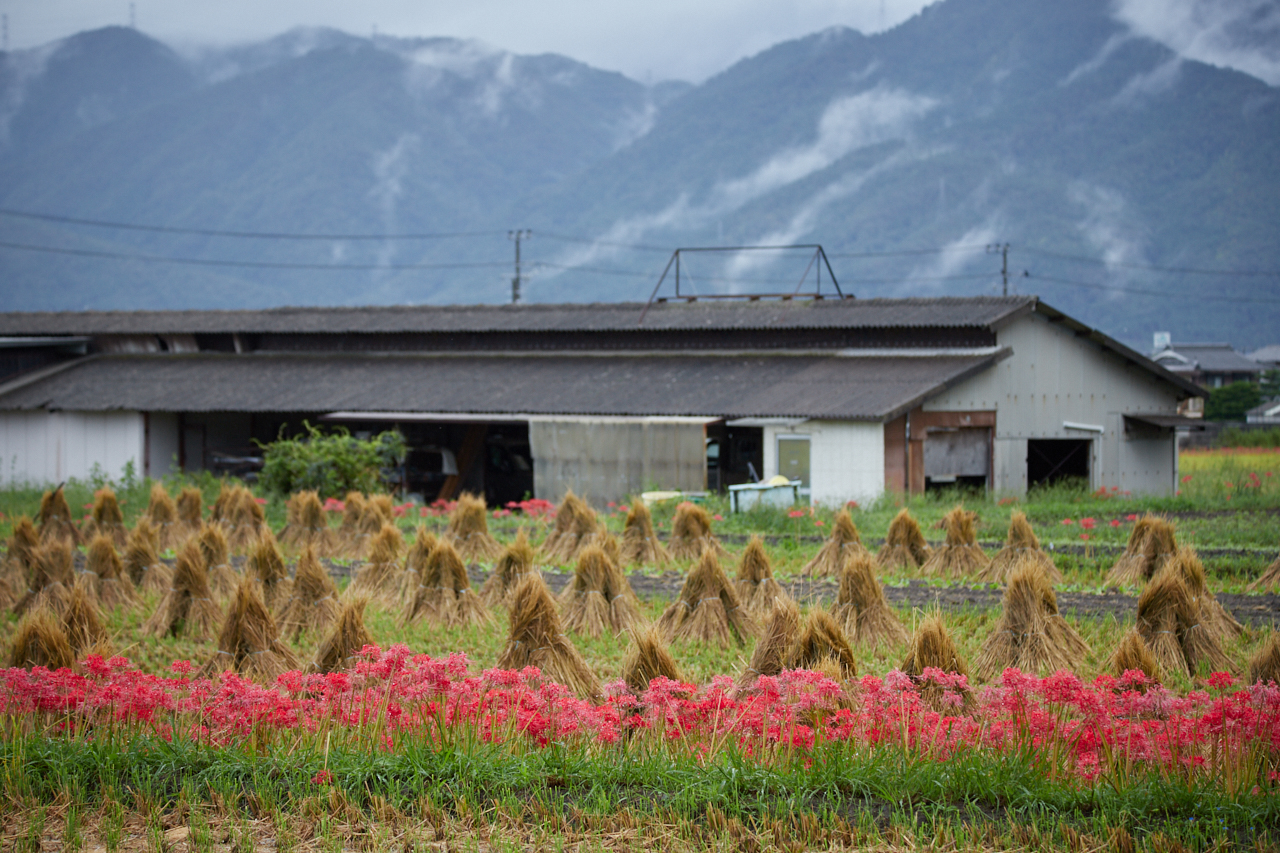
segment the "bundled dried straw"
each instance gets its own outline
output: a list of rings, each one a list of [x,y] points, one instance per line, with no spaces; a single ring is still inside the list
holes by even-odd
[[[1251,591],[1262,589],[1272,589],[1280,584],[1280,558],[1278,556],[1248,588]]]
[[[349,668],[365,647],[377,644],[364,623],[364,612],[368,603],[368,598],[358,597],[343,603],[333,629],[317,649],[316,655],[310,667],[311,671],[320,673],[340,671]]]
[[[1001,583],[1007,582],[1019,560],[1025,558],[1038,563],[1051,583],[1061,583],[1062,576],[1049,555],[1040,549],[1039,541],[1024,513],[1014,510],[1011,517],[1005,546],[995,555],[987,566],[978,574],[977,579],[984,582]]]
[[[854,553],[863,554],[867,553],[859,532],[847,508],[840,510],[833,524],[831,534],[815,557],[806,564],[802,570],[802,574],[818,577],[838,575],[846,558]]]
[[[1174,527],[1163,518],[1146,514],[1135,523],[1125,551],[1107,575],[1105,582],[1110,585],[1130,585],[1144,583],[1153,578],[1177,549]]]
[[[520,582],[513,594],[508,641],[497,662],[499,669],[518,670],[531,666],[538,668],[546,680],[562,684],[584,699],[598,700],[601,694],[600,682],[575,647],[566,636],[554,601],[541,575],[527,574]]]
[[[152,485],[148,505],[139,523],[144,520],[156,529],[159,540],[158,547],[166,550],[177,546],[190,534],[179,521],[179,509],[162,483],[157,482]],[[194,490],[198,496],[198,490]]]
[[[40,666],[53,670],[73,667],[75,656],[59,617],[48,609],[43,607],[32,610],[18,624],[9,658],[10,666],[18,668],[29,668]]]
[[[1249,684],[1268,683],[1280,684],[1280,633],[1273,632],[1270,638],[1249,662]]]
[[[450,514],[446,533],[454,542],[459,553],[467,563],[496,560],[501,554],[503,549],[500,544],[489,535],[487,521],[487,509],[484,499],[464,492],[459,498]]]
[[[585,541],[583,547],[593,546],[601,548],[614,566],[622,566],[621,545],[617,537],[607,530],[601,527],[593,537]]]
[[[1222,650],[1217,634],[1204,617],[1201,599],[1188,587],[1183,571],[1176,565],[1166,564],[1147,585],[1138,599],[1136,624],[1133,630],[1139,634],[1165,673],[1177,672],[1188,678],[1195,674],[1203,662],[1214,670],[1233,671],[1232,663]]]
[[[207,574],[209,587],[220,602],[228,602],[239,585],[241,578],[230,562],[230,544],[221,524],[212,521],[203,525],[198,538],[198,544]]]
[[[839,677],[835,680],[843,681],[857,676],[856,661],[844,631],[828,611],[821,608],[814,608],[809,613],[787,655],[786,668],[815,670],[824,667],[826,661],[838,664]],[[828,674],[832,674],[829,669],[820,669]]]
[[[394,606],[399,588],[399,564],[404,545],[400,530],[394,524],[386,523],[370,541],[367,561],[356,573],[346,591],[345,597],[349,599],[362,597],[377,601],[388,606]]]
[[[892,569],[918,569],[930,558],[930,551],[919,525],[905,507],[898,513],[889,526],[884,544],[877,554],[877,563],[881,568]]]
[[[262,589],[262,600],[269,610],[274,612],[282,608],[292,596],[293,581],[289,578],[283,556],[272,533],[269,528],[264,528],[263,534],[255,544],[247,561],[247,574],[260,582]]]
[[[179,528],[173,544],[165,547],[176,547],[178,542],[182,542],[199,531],[202,525],[203,501],[203,494],[197,487],[186,487],[180,492],[177,500],[178,522]]]
[[[988,566],[989,559],[977,543],[975,522],[977,518],[976,513],[965,510],[962,506],[956,506],[942,520],[947,534],[945,543],[933,552],[921,567],[922,574],[944,578],[971,577],[978,574]]]
[[[954,699],[948,696],[948,689],[935,680],[924,675],[925,668],[935,668],[946,673],[953,673],[969,677],[968,669],[939,614],[934,613],[923,620],[912,637],[909,651],[900,668],[906,674],[911,677],[924,700],[941,713],[954,708]],[[960,703],[966,710],[973,708],[974,698],[969,688],[959,692]]]
[[[605,565],[603,596],[609,603],[608,624],[614,633],[618,634],[639,629],[646,621],[640,610],[639,601],[618,561],[608,549],[604,549],[608,559]]]
[[[98,535],[108,535],[117,547],[124,547],[127,534],[123,513],[114,490],[109,487],[104,487],[95,491],[90,518],[86,521],[83,532],[85,539],[89,540]]]
[[[362,537],[359,529],[361,519],[365,512],[365,498],[360,492],[350,491],[344,496],[342,518],[337,533],[337,546],[343,555],[357,557],[361,555],[366,537]]]
[[[544,558],[553,563],[564,565],[576,560],[579,553],[597,532],[599,526],[595,512],[569,489],[557,510],[553,529],[541,546]]]
[[[798,605],[789,598],[775,599],[763,631],[763,635],[754,650],[751,658],[738,679],[737,686],[741,689],[748,689],[754,686],[760,675],[775,676],[786,667],[790,650],[800,631],[801,615]]]
[[[306,631],[324,631],[336,622],[341,609],[336,585],[320,563],[314,547],[307,546],[298,560],[291,596],[281,610],[278,621],[283,635],[296,640]]]
[[[721,556],[725,555],[725,550],[717,538],[712,534],[711,525],[712,518],[705,508],[690,502],[683,502],[678,505],[672,523],[672,532],[668,542],[668,549],[673,558],[682,560],[699,558],[705,549],[709,549],[716,555]]]
[[[394,523],[394,506],[391,496],[386,494],[376,494],[366,498],[358,524],[359,531],[370,536],[376,536],[384,526]]]
[[[239,554],[247,553],[252,550],[263,533],[269,529],[266,523],[264,510],[247,488],[237,487],[233,492],[228,504],[222,524],[226,528],[228,543],[232,551]]]
[[[754,534],[743,552],[735,573],[735,586],[738,597],[743,606],[753,615],[763,617],[771,612],[775,599],[790,597],[774,578],[772,565],[760,536]]]
[[[91,542],[86,559],[87,572],[76,585],[85,587],[90,597],[96,604],[109,611],[122,607],[131,607],[139,603],[138,595],[115,548],[113,538],[100,532]]]
[[[509,607],[511,597],[516,587],[525,574],[537,571],[534,567],[536,555],[523,528],[518,531],[515,540],[504,549],[493,570],[481,588],[479,595],[487,607]]]
[[[629,507],[625,522],[621,546],[621,565],[639,565],[662,566],[671,562],[671,555],[656,535],[651,514],[647,505],[639,498],[632,498]]]
[[[1078,668],[1089,651],[1088,646],[1059,613],[1053,587],[1035,563],[1028,561],[1019,564],[1004,592],[1002,614],[992,633],[983,644],[975,662],[979,676],[985,679],[995,678],[1007,668],[1014,667],[1024,672],[1044,674]]]
[[[26,590],[13,607],[14,613],[20,616],[30,611],[45,607],[58,616],[64,614],[69,603],[72,588],[75,584],[74,560],[71,542],[56,538],[43,543],[36,551]]]
[[[1201,610],[1201,622],[1220,642],[1240,636],[1244,631],[1244,627],[1225,609],[1208,588],[1206,572],[1194,549],[1189,546],[1180,546],[1166,564],[1165,568],[1180,575],[1192,598]]]
[[[838,595],[833,614],[841,624],[847,636],[860,645],[869,645],[906,643],[910,637],[889,604],[882,587],[876,576],[874,559],[865,552],[849,554],[840,570]]]
[[[720,565],[714,550],[707,548],[698,562],[688,574],[679,597],[663,613],[658,624],[668,641],[681,639],[704,643],[712,643],[726,648],[734,644],[745,645],[746,638],[757,633],[758,627],[752,617],[741,605],[732,585]]]
[[[318,557],[330,557],[337,549],[337,533],[329,528],[327,515],[316,491],[301,491],[290,497],[286,505],[287,523],[280,536],[280,544],[294,552],[300,552],[309,547],[314,549]]]
[[[232,670],[246,677],[258,680],[273,680],[282,673],[299,667],[299,662],[291,650],[282,642],[275,622],[259,594],[259,583],[252,578],[245,578],[238,587],[233,602],[225,617],[218,638],[218,650],[201,670],[202,677],[213,677],[227,670]]]
[[[426,575],[428,558],[438,543],[437,537],[424,526],[419,526],[416,531],[415,538],[405,558],[403,570],[399,573],[397,600],[403,607],[411,605],[419,587]]]
[[[7,542],[7,547],[3,561],[0,565],[0,609],[12,608],[25,594],[34,570],[36,556],[39,546],[39,536],[30,518],[24,515],[15,522],[12,535]]]
[[[427,558],[420,584],[404,616],[404,623],[409,624],[425,619],[433,623],[449,626],[487,624],[491,619],[488,610],[471,587],[465,564],[451,541],[442,539],[436,545]]]
[[[648,689],[650,681],[657,677],[664,677],[676,681],[682,680],[677,666],[659,630],[654,625],[632,633],[632,641],[623,664],[623,680],[634,693],[640,694]]]
[[[155,546],[156,530],[145,518],[138,522],[127,541],[123,560],[124,566],[131,581],[142,593],[158,592],[162,594],[172,586],[172,570],[158,559]]]
[[[65,540],[74,546],[79,544],[80,538],[72,519],[71,512],[61,485],[55,489],[43,493],[37,519],[39,535],[42,541],[53,539]]]
[[[609,617],[609,607],[603,591],[608,556],[597,546],[589,546],[580,552],[573,577],[559,598],[564,628],[598,638],[606,629]]]
[[[239,487],[225,481],[221,484],[218,496],[210,507],[209,521],[217,523],[226,523],[230,521],[231,508],[238,498],[237,494]]]
[[[82,585],[77,585],[71,592],[67,608],[62,618],[63,628],[74,655],[79,659],[96,646],[106,641],[107,633],[102,624],[97,607],[86,590]]]
[[[213,599],[203,558],[198,542],[194,539],[188,541],[178,553],[172,578],[172,586],[159,603],[154,613],[141,628],[142,633],[157,637],[172,635],[202,641],[213,637],[223,615]]]
[[[1135,670],[1143,672],[1149,681],[1158,684],[1163,682],[1163,673],[1159,664],[1140,632],[1132,629],[1124,635],[1107,663],[1107,667],[1115,676],[1123,676],[1126,672]]]

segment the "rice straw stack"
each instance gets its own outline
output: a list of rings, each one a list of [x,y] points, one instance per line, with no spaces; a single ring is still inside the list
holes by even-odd
[[[114,490],[108,486],[95,490],[90,518],[86,522],[83,532],[85,540],[90,540],[98,535],[108,535],[116,547],[123,548],[127,534],[123,513]]]
[[[885,542],[877,554],[877,564],[883,569],[918,569],[930,558],[930,551],[919,525],[907,509],[903,508],[892,521],[887,532]]]
[[[621,565],[665,566],[671,562],[671,556],[655,532],[651,512],[642,499],[633,496],[629,506],[622,537],[621,552]]]
[[[487,509],[484,499],[467,493],[462,493],[450,514],[445,536],[452,538],[459,554],[466,563],[485,562],[496,560],[501,554],[503,549],[489,534],[487,520]]]
[[[962,506],[956,506],[944,517],[943,522],[946,532],[946,542],[935,550],[921,567],[923,575],[944,578],[973,577],[985,570],[990,561],[977,543],[976,530],[976,513],[965,510]]]
[[[51,539],[66,540],[74,547],[80,543],[80,537],[72,519],[70,508],[66,500],[62,485],[53,490],[45,491],[42,497],[37,520],[39,533],[41,541],[47,541]]]
[[[491,616],[479,597],[471,587],[465,564],[451,541],[441,538],[427,558],[419,587],[403,618],[405,625],[424,619],[434,624],[449,626],[486,624],[491,621]]]
[[[760,676],[776,676],[786,667],[790,650],[800,631],[801,617],[798,605],[789,598],[775,600],[764,626],[763,633],[752,654],[751,658],[738,679],[737,686],[741,691],[752,688]]]
[[[162,594],[172,586],[172,570],[158,559],[156,552],[156,529],[144,518],[139,521],[127,540],[123,561],[127,574],[137,590],[145,594],[154,593]]]
[[[489,608],[509,607],[511,596],[519,582],[525,574],[536,573],[535,564],[536,554],[526,535],[525,531],[522,527],[518,532],[515,540],[504,549],[491,573],[481,588],[480,597]]]
[[[282,635],[297,641],[306,631],[323,632],[335,624],[341,611],[337,587],[320,562],[313,546],[308,545],[298,559],[291,596],[282,609],[278,621]]]
[[[196,487],[187,487],[182,489],[176,501],[178,516],[178,528],[172,539],[167,539],[161,532],[161,546],[165,549],[176,548],[188,538],[198,533],[203,524],[203,493]]]
[[[274,612],[283,607],[292,596],[293,581],[288,576],[286,565],[275,538],[268,527],[264,527],[262,535],[254,545],[246,563],[246,575],[257,579],[261,585],[261,598],[268,610]]]
[[[738,564],[735,576],[735,589],[742,606],[755,616],[760,617],[767,616],[772,610],[775,599],[789,597],[774,577],[772,565],[760,535],[753,535],[743,552]]]
[[[74,558],[71,543],[65,538],[53,537],[41,545],[35,552],[33,566],[26,589],[13,608],[15,615],[21,616],[30,611],[47,607],[55,616],[62,617],[69,603],[71,591],[75,584]]]
[[[210,589],[220,602],[228,602],[239,585],[241,578],[230,563],[230,545],[221,523],[211,521],[202,527],[197,539]]]
[[[78,584],[71,592],[67,608],[62,618],[63,628],[74,655],[78,659],[107,640],[107,634],[99,616],[98,609],[85,588]]]
[[[41,666],[54,670],[73,667],[75,656],[59,617],[47,608],[40,607],[32,610],[19,621],[9,656],[9,666],[17,668],[30,668]]]
[[[1277,557],[1248,588],[1251,591],[1272,589],[1280,585],[1280,557]]]
[[[672,557],[679,560],[698,559],[706,548],[718,556],[724,556],[725,550],[717,538],[713,535],[711,527],[712,518],[705,508],[690,502],[682,502],[677,507],[672,523],[672,532],[667,544],[668,550]]]
[[[1041,549],[1038,539],[1025,514],[1019,511],[1013,511],[1011,518],[1005,546],[994,556],[989,564],[976,576],[979,581],[991,583],[1003,583],[1007,582],[1019,560],[1025,558],[1038,563],[1051,583],[1060,583],[1063,577],[1050,556]]]
[[[679,639],[702,643],[711,643],[727,648],[733,645],[744,646],[747,638],[759,632],[755,621],[740,603],[733,586],[721,567],[714,550],[708,547],[687,576],[679,597],[664,612],[657,623],[669,642]]]
[[[654,678],[662,677],[675,681],[682,681],[678,667],[659,631],[654,625],[632,633],[632,641],[623,664],[623,680],[631,691],[638,695],[645,692]]]
[[[172,578],[172,586],[159,603],[154,613],[140,629],[143,634],[160,638],[171,635],[201,641],[215,637],[223,614],[214,600],[200,547],[195,539],[188,541],[178,553]]]
[[[428,558],[439,542],[435,534],[421,524],[416,530],[414,541],[409,548],[404,561],[404,569],[399,573],[397,599],[403,608],[411,605],[419,587],[426,575]]]
[[[367,560],[355,574],[345,593],[347,599],[363,597],[387,606],[394,606],[399,588],[399,563],[404,547],[402,534],[394,524],[386,523],[370,541]]]
[[[934,613],[923,620],[912,637],[909,651],[900,668],[915,684],[923,700],[940,713],[955,709],[958,700],[960,707],[970,711],[975,703],[972,693],[968,688],[957,691],[951,690],[925,674],[927,668],[969,677],[969,671],[954,642],[939,614]]]
[[[974,663],[980,678],[993,679],[1010,666],[1029,673],[1048,674],[1058,671],[1078,669],[1090,649],[1058,612],[1056,597],[1052,586],[1036,563],[1028,561],[1020,564],[1005,589],[1002,614],[992,633],[983,644]]]
[[[287,523],[280,536],[280,543],[286,548],[299,553],[310,547],[315,551],[317,557],[329,557],[338,550],[336,533],[329,528],[327,515],[317,492],[308,490],[299,492],[290,497],[286,505]]]
[[[1248,679],[1250,685],[1274,683],[1280,686],[1280,633],[1273,631],[1268,641],[1264,643],[1257,653],[1250,661]]]
[[[592,546],[580,551],[573,578],[560,596],[561,615],[564,628],[598,638],[605,632],[609,622],[609,605],[604,595],[605,572],[608,558],[600,547]]]
[[[1108,574],[1105,582],[1109,585],[1131,585],[1144,583],[1153,578],[1169,558],[1173,556],[1177,548],[1174,528],[1166,519],[1148,514],[1138,519],[1130,535],[1125,551]]]
[[[1236,638],[1244,634],[1244,627],[1223,606],[1208,588],[1206,572],[1194,548],[1190,546],[1180,546],[1166,563],[1168,570],[1176,572],[1180,575],[1193,599],[1200,606],[1202,622],[1216,638],[1220,642]]]
[[[565,635],[558,611],[550,592],[539,574],[527,574],[520,582],[513,594],[508,641],[497,663],[498,668],[518,671],[530,666],[538,668],[545,680],[562,684],[583,699],[598,700],[601,695],[601,684],[576,648]]]
[[[377,645],[364,622],[364,612],[368,603],[368,598],[358,597],[342,603],[340,612],[332,630],[320,645],[309,671],[323,673],[341,671],[351,667],[366,646]]]
[[[99,532],[91,542],[86,559],[87,571],[78,582],[76,586],[83,586],[93,602],[108,612],[120,607],[132,607],[139,603],[139,597],[116,550],[112,536]]]
[[[259,594],[259,583],[251,577],[247,577],[239,584],[218,636],[218,650],[201,670],[201,676],[211,678],[230,669],[248,678],[260,681],[270,681],[286,671],[299,668],[299,662],[291,650],[279,640],[280,635],[275,622]]]
[[[842,626],[846,635],[856,644],[873,646],[883,643],[887,644],[906,643],[910,639],[908,633],[887,601],[883,588],[876,576],[874,559],[866,551],[851,553],[845,560],[839,575],[839,587],[833,615]]]
[[[857,676],[856,661],[844,631],[828,611],[819,607],[811,609],[788,653],[786,668],[814,670],[824,665],[827,661],[836,663],[835,671],[839,673],[838,681],[846,681]]]
[[[157,548],[163,550],[175,548],[190,534],[181,528],[178,507],[162,483],[154,482],[150,491],[149,502],[140,522],[145,521],[156,529],[159,542]],[[199,495],[198,489],[195,494]]]
[[[847,508],[842,508],[836,517],[830,535],[817,554],[802,568],[802,574],[817,577],[838,576],[846,558],[855,553],[867,553],[859,532]]]
[[[582,549],[598,531],[599,525],[595,512],[569,489],[557,509],[553,528],[542,546],[542,552],[545,559],[555,564],[566,565],[575,560]]]
[[[1116,649],[1108,660],[1108,668],[1115,676],[1122,676],[1129,671],[1141,671],[1151,683],[1159,684],[1163,682],[1163,671],[1140,632],[1136,630],[1130,630],[1123,635]]]

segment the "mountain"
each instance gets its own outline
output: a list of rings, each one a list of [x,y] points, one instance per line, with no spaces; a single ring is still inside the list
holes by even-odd
[[[365,39],[329,30],[298,30],[263,43],[180,55],[132,30],[88,32],[44,49],[4,55],[0,208],[197,229],[331,235],[331,240],[282,240],[118,230],[4,216],[1,242],[81,252],[60,254],[0,247],[0,263],[11,308],[231,306],[500,301],[509,294],[512,227],[534,229],[523,248],[533,300],[646,299],[675,246],[822,243],[844,290],[861,296],[991,292],[1000,288],[1000,257],[986,246],[1008,242],[1011,289],[1031,293],[1143,349],[1157,328],[1179,339],[1225,339],[1245,348],[1272,342],[1280,290],[1280,92],[1246,74],[1185,60],[1115,21],[1108,0],[943,0],[889,32],[868,36],[840,27],[777,45],[696,86],[672,82],[650,87],[558,56],[521,56],[455,39]],[[809,259],[799,251],[686,255],[681,290],[791,290]],[[258,263],[259,267],[158,264],[103,256],[137,254]],[[352,234],[436,234],[434,239],[360,240]]]

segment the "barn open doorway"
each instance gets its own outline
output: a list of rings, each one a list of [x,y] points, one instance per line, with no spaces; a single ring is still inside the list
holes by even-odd
[[[1090,476],[1091,439],[1032,439],[1027,441],[1027,486],[1050,485],[1067,479],[1082,478],[1087,486]]]

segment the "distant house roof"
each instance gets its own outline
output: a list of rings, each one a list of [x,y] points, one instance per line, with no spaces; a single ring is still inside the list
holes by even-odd
[[[1280,400],[1274,400],[1260,404],[1246,412],[1246,422],[1251,423],[1273,423],[1280,424]]]
[[[641,324],[644,303],[546,304],[449,306],[296,307],[235,311],[154,311],[20,312],[0,313],[0,335],[83,335],[254,333],[359,333],[608,331],[661,330],[914,327],[918,328],[995,327],[1036,306],[1035,296],[1009,297],[950,297],[907,299],[840,299],[755,302],[735,301],[664,302],[651,305]]]
[[[1273,344],[1258,349],[1249,354],[1249,358],[1265,367],[1269,367],[1280,365],[1280,344]]]
[[[340,410],[496,414],[774,416],[880,421],[891,419],[1009,355],[1009,349],[991,349],[970,354],[920,355],[723,355],[409,354],[287,353],[234,355],[210,354],[124,354],[91,356],[62,368],[0,386],[0,410],[328,412]]]
[[[1176,344],[1167,349],[1153,355],[1151,359],[1175,373],[1255,373],[1262,370],[1258,363],[1234,350],[1229,343],[1192,343],[1190,344]]]

